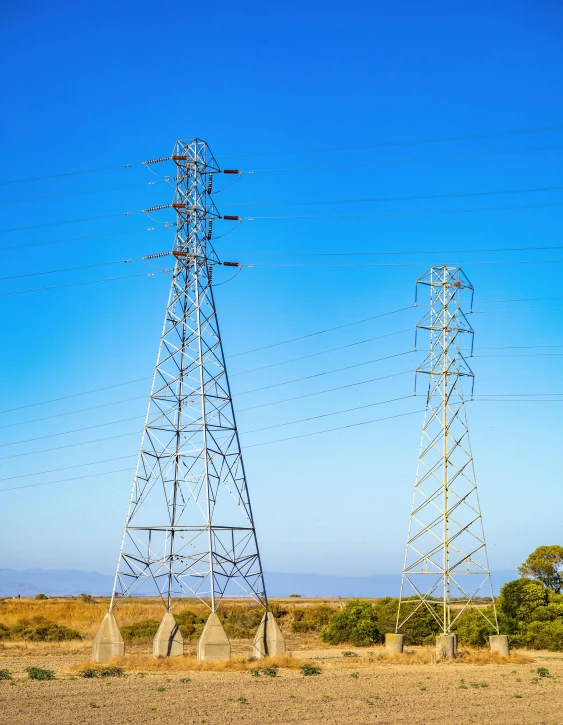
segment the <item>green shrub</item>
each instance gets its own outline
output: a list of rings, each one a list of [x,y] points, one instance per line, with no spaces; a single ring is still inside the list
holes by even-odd
[[[381,642],[383,638],[379,629],[376,610],[372,604],[366,600],[355,599],[348,602],[342,610],[333,613],[328,624],[321,629],[321,638],[325,643],[334,644],[349,643],[355,646],[368,646],[372,644]]]
[[[319,632],[323,627],[329,623],[332,616],[337,610],[327,605],[318,605],[310,607],[296,608],[293,611],[293,618],[291,628],[293,632]]]
[[[277,602],[269,602],[269,610],[273,615],[277,619],[287,616],[289,610],[281,604]]]
[[[5,625],[1,623],[0,624],[0,640],[5,638],[9,638],[10,636],[10,628],[9,628]]]
[[[222,609],[217,612],[227,635],[233,639],[253,639],[264,614],[264,608],[257,606],[248,608],[236,607],[229,609]]]
[[[7,669],[0,669],[0,680],[11,680],[12,678],[10,671]]]
[[[453,631],[457,634],[459,643],[475,647],[481,647],[487,645],[489,641],[489,636],[496,634],[496,629],[489,623],[495,621],[494,610],[492,605],[482,610],[471,608],[462,613],[453,626]]]
[[[524,646],[533,649],[544,649],[552,651],[558,651],[563,650],[563,617],[553,621],[535,621],[528,624],[524,632],[521,636]]]
[[[266,676],[272,677],[276,677],[278,672],[278,667],[276,666],[270,666],[262,669],[262,673]]]
[[[322,668],[308,664],[303,664],[300,668],[301,673],[305,676],[311,676],[318,675],[322,674]]]
[[[290,598],[301,598],[302,596],[302,595],[294,593],[292,594],[290,594]]]
[[[93,599],[92,595],[84,593],[83,592],[80,596],[81,600],[86,603],[94,603],[94,599]]]
[[[54,672],[52,670],[44,669],[36,667],[29,667],[24,670],[28,673],[28,679],[37,680],[54,680],[55,678]]]
[[[49,598],[43,593],[38,593],[35,597],[36,600],[46,600]]]
[[[153,619],[148,619],[139,621],[127,626],[123,627],[121,631],[124,640],[128,640],[148,638],[153,638],[156,634],[159,627],[159,622]]]
[[[420,605],[419,597],[410,597],[402,599],[401,612],[401,622],[405,622],[400,628],[399,632],[404,635],[404,643],[409,646],[426,644],[432,642],[439,631],[439,626],[426,605]],[[398,598],[386,597],[377,602],[374,607],[380,632],[387,633],[395,632],[399,602]]]
[[[124,669],[116,666],[105,666],[98,668],[85,668],[77,673],[79,677],[86,678],[96,678],[117,677],[121,677],[125,676]]]
[[[30,619],[25,618],[19,620],[17,624],[9,628],[9,637],[13,639],[24,639],[28,641],[41,642],[56,642],[77,640],[81,640],[82,637],[79,632],[75,630],[62,625],[58,625],[40,616],[37,616]]]
[[[186,609],[179,612],[174,616],[179,627],[180,632],[183,638],[187,641],[198,638],[202,633],[207,617],[203,617],[196,614],[190,610]]]

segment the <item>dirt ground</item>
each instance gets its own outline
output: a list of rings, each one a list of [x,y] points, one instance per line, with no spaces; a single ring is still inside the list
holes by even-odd
[[[37,723],[41,725],[132,725],[173,724],[240,725],[311,723],[347,724],[364,723],[421,725],[430,723],[550,724],[563,723],[563,655],[543,652],[527,653],[534,661],[528,664],[479,665],[457,664],[393,664],[377,662],[368,650],[356,649],[357,657],[342,657],[343,648],[326,648],[294,651],[295,657],[308,660],[322,668],[322,675],[304,677],[299,670],[280,669],[276,677],[253,677],[250,672],[130,672],[125,678],[83,679],[72,673],[72,667],[88,659],[88,648],[82,643],[74,648],[59,649],[55,646],[5,647],[0,650],[0,667],[10,670],[15,682],[0,681],[0,724],[13,725]],[[24,669],[31,665],[55,670],[57,679],[53,681],[28,681]],[[548,667],[550,677],[537,677],[537,667]]]

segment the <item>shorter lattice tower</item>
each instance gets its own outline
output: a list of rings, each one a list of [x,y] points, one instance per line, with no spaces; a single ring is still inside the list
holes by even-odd
[[[472,389],[474,375],[461,350],[473,349],[473,330],[463,309],[464,304],[471,311],[474,288],[459,267],[440,266],[432,268],[417,281],[417,295],[419,286],[430,289],[430,309],[417,325],[417,330],[427,330],[430,336],[430,353],[415,373],[428,376],[427,401],[403,572],[395,635],[390,635],[389,644],[402,647],[401,631],[418,610],[425,607],[431,614],[441,635],[438,639],[438,656],[454,657],[457,645],[454,625],[469,607],[476,605],[491,630],[493,648],[502,650],[507,638],[498,636],[498,625],[465,408],[465,390]],[[483,607],[483,596],[493,604],[488,610]]]
[[[183,653],[183,639],[172,611],[187,598],[203,603],[211,611],[197,649],[200,659],[224,659],[230,657],[230,644],[217,611],[224,597],[246,596],[263,606],[265,611],[254,645],[255,656],[285,652],[285,643],[268,608],[267,596],[213,293],[212,267],[220,262],[211,242],[213,221],[221,218],[212,199],[213,177],[222,172],[205,142],[196,139],[177,141],[172,157],[152,161],[173,161],[176,167],[176,187],[173,202],[153,209],[171,208],[176,212],[174,245],[171,252],[175,260],[163,329],[110,607],[94,642],[94,658],[101,662],[125,649],[113,612],[120,602],[131,596],[148,595],[159,597],[166,612],[154,640],[154,656],[178,655]]]

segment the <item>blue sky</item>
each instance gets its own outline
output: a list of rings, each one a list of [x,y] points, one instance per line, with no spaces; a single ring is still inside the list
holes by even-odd
[[[167,295],[168,277],[141,262],[120,263],[169,248],[171,237],[137,210],[169,201],[171,188],[139,162],[170,153],[176,137],[205,138],[222,166],[252,171],[215,198],[221,212],[255,217],[215,243],[221,257],[255,265],[215,290],[262,555],[266,570],[364,575],[401,571],[423,414],[262,446],[256,444],[421,409],[423,400],[410,399],[257,433],[252,430],[409,395],[413,389],[413,370],[424,354],[413,352],[414,326],[424,311],[422,307],[243,356],[237,353],[412,305],[415,280],[433,264],[460,264],[475,286],[475,355],[521,355],[472,359],[477,394],[561,393],[561,348],[478,350],[491,347],[563,345],[561,283],[563,249],[511,252],[425,253],[429,250],[473,250],[561,245],[563,192],[556,190],[441,199],[408,198],[562,186],[563,129],[492,137],[502,132],[563,126],[561,8],[558,2],[432,2],[220,3],[211,6],[167,2],[31,3],[4,8],[0,44],[3,64],[2,179],[11,180],[110,166],[111,170],[0,186],[1,230],[0,249],[3,277],[87,266],[51,275],[0,280],[3,397],[0,419],[0,488],[72,478],[69,482],[0,492],[0,566],[93,569],[109,574],[115,566]],[[467,406],[492,569],[514,569],[536,545],[561,542],[561,402],[469,402]],[[393,333],[387,338],[250,373],[255,368]],[[125,276],[130,279],[21,294],[8,292]],[[286,402],[277,401],[401,372],[396,377]],[[289,202],[383,198],[404,200],[298,206]],[[305,254],[417,251],[401,256],[309,256]],[[410,354],[337,373],[330,370],[400,353]],[[258,392],[248,391],[323,372],[327,375]],[[35,403],[118,384],[128,384],[43,405]],[[535,207],[455,212],[478,207]],[[57,222],[116,214],[69,225]],[[215,275],[217,285],[232,276],[225,270]],[[233,228],[223,221],[217,236]]]

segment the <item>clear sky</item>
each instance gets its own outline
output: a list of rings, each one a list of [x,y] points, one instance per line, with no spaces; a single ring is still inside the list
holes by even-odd
[[[413,392],[413,370],[424,354],[413,352],[414,328],[424,306],[243,356],[238,353],[412,305],[415,280],[433,264],[460,264],[475,287],[475,389],[479,395],[524,395],[525,402],[475,401],[467,405],[492,570],[515,568],[535,546],[562,542],[561,432],[563,337],[563,240],[563,184],[562,7],[560,2],[323,2],[106,2],[5,4],[0,35],[3,76],[1,95],[2,178],[6,181],[108,167],[112,170],[0,185],[0,230],[0,246],[1,489],[71,479],[65,482],[0,492],[0,567],[76,568],[111,573],[115,567],[167,296],[168,277],[142,262],[121,263],[170,248],[170,233],[137,210],[170,201],[171,188],[139,162],[170,153],[176,137],[205,138],[222,166],[252,171],[215,198],[221,212],[255,217],[235,228],[226,221],[216,225],[220,257],[255,265],[215,290],[265,570],[363,575],[401,571],[422,421],[421,413],[283,442],[271,441],[420,410],[423,399],[408,399],[263,431],[258,429],[406,396]],[[127,276],[135,278],[19,294],[10,292]],[[562,246],[558,249],[488,252],[439,250],[483,250]],[[253,369],[315,353],[321,354],[257,371]],[[218,285],[233,276],[227,268],[214,276]],[[317,373],[326,375],[251,392]],[[499,191],[512,193],[454,197],[449,195]],[[331,352],[326,350],[366,340],[363,344]],[[22,276],[51,270],[69,270],[50,275]],[[525,128],[550,130],[505,135]],[[343,202],[392,197],[395,201]],[[551,394],[551,400],[537,403],[537,394]],[[402,252],[406,255],[349,254]]]

